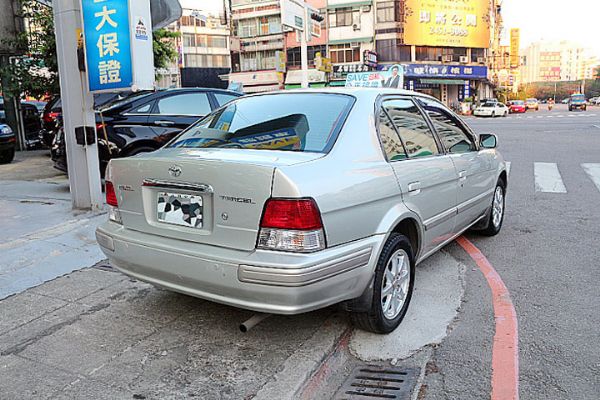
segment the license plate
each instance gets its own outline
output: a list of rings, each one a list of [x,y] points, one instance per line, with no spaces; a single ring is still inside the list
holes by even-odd
[[[203,228],[203,200],[201,196],[188,194],[163,192],[159,192],[157,203],[157,218],[159,222],[194,228]]]

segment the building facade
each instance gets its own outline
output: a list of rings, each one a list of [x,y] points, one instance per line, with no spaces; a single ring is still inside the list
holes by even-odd
[[[228,82],[218,77],[229,72],[231,66],[230,47],[230,29],[223,15],[216,15],[199,9],[183,8],[182,17],[177,21],[169,25],[167,29],[179,33],[179,37],[176,41],[178,55],[177,60],[167,68],[158,71],[158,81],[159,87],[190,86],[219,87],[226,87]]]
[[[576,43],[568,41],[552,42],[543,42],[541,41],[532,43],[524,49],[523,53],[524,57],[524,61],[521,69],[522,81],[525,83],[555,81],[574,81],[593,78],[593,72],[594,66],[598,64],[598,59],[589,50],[582,47]]]

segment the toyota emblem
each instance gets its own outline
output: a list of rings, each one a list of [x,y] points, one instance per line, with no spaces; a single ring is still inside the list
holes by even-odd
[[[168,169],[169,173],[172,177],[177,177],[181,175],[182,171],[181,167],[177,165],[173,165]]]

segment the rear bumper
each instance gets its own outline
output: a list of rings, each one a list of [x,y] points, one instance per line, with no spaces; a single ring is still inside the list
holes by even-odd
[[[311,311],[360,296],[371,281],[380,248],[384,239],[382,234],[310,254],[296,254],[259,250],[241,251],[182,241],[133,231],[108,221],[97,229],[96,236],[101,248],[114,266],[122,272],[138,279],[182,293],[233,306],[261,312],[284,314],[296,314]]]

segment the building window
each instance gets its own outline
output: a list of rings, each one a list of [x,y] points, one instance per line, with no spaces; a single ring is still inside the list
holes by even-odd
[[[345,44],[335,45],[330,45],[330,55],[332,63],[342,63],[361,62],[361,56],[360,45],[353,47],[350,42]]]
[[[300,47],[295,47],[293,48],[288,48],[287,53],[287,59],[286,63],[288,67],[301,67],[301,52]],[[314,66],[314,59],[316,53],[320,52],[322,57],[326,57],[326,45],[320,45],[318,46],[309,46],[307,49],[308,59],[308,63],[309,67]]]
[[[267,51],[262,51],[254,52],[247,54],[242,53],[240,58],[241,66],[241,71],[249,71],[264,70],[275,69],[276,60],[275,57],[275,50],[269,50]]]
[[[390,62],[411,61],[411,46],[401,44],[399,40],[395,39],[388,39],[384,40],[376,40],[376,49],[378,56],[378,62]]]
[[[350,7],[346,7],[344,8],[338,8],[333,11],[329,14],[329,27],[335,27],[349,26],[359,23],[359,10],[354,10]]]
[[[420,46],[416,46],[416,61],[446,61],[459,62],[461,56],[466,56],[467,52],[467,48],[444,48],[436,47]]]
[[[472,48],[471,51],[471,62],[476,63],[481,58],[485,58],[485,49],[479,48]]]
[[[229,57],[224,55],[218,55],[196,54],[184,54],[184,63],[185,67],[208,68],[225,68],[229,67]]]
[[[377,9],[376,13],[377,17],[377,22],[393,22],[397,21],[399,14],[399,1],[393,0],[395,1],[386,1],[377,3]]]
[[[180,21],[182,26],[191,26],[204,27],[206,26],[206,22],[192,16],[182,16]]]

